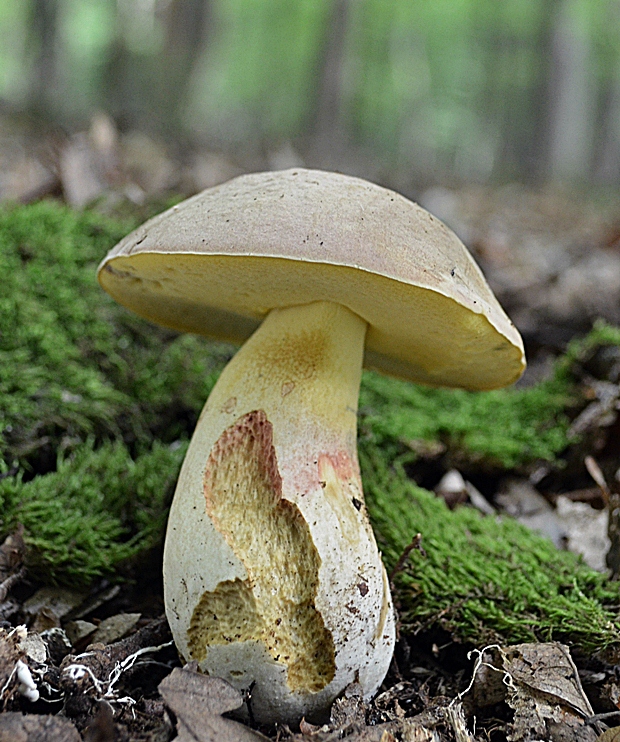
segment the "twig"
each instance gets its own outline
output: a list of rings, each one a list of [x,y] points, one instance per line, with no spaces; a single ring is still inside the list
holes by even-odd
[[[603,713],[595,714],[585,719],[585,722],[590,725],[600,721],[606,720],[615,716],[620,716],[620,710],[615,710],[617,711],[612,711]]]
[[[601,491],[604,501],[606,507],[610,506],[609,505],[611,494],[608,486],[602,471],[595,459],[591,455],[587,455],[584,460],[584,463],[588,472]]]
[[[23,579],[26,573],[26,568],[22,567],[19,571],[11,575],[4,580],[0,584],[0,603],[3,603],[12,587]]]
[[[421,533],[417,533],[409,544],[405,548],[391,571],[389,575],[389,581],[392,592],[394,592],[394,585],[393,581],[396,575],[402,571],[407,560],[411,552],[415,549],[419,550],[423,557],[427,555],[421,545],[422,539]]]

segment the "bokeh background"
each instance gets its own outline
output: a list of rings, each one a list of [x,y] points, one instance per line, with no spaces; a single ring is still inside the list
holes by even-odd
[[[516,179],[528,182],[553,179],[616,184],[620,178],[620,4],[617,0],[354,0],[0,0],[0,96],[3,114],[26,116],[33,123],[57,126],[66,132],[86,127],[96,112],[107,113],[121,130],[146,132],[181,150],[200,145],[247,158],[267,157],[276,166],[297,156],[308,164],[372,171],[407,188],[432,183]]]
[[[561,347],[576,332],[585,332],[598,317],[620,323],[620,0],[177,0],[0,0],[0,200],[33,201],[45,196],[59,197],[78,208],[95,203],[105,210],[124,200],[137,205],[171,194],[188,195],[246,171],[305,166],[337,170],[375,180],[421,202],[458,232],[481,264],[491,284],[524,335],[533,359],[536,348]]]

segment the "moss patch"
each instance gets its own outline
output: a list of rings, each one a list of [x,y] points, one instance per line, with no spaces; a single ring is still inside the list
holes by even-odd
[[[104,443],[96,448],[90,440],[75,448],[71,455],[59,457],[56,471],[24,481],[23,473],[0,480],[0,512],[2,516],[2,530],[6,533],[23,523],[29,551],[28,565],[30,574],[48,583],[64,583],[86,586],[96,578],[113,574],[123,562],[162,542],[167,512],[186,445],[167,446],[155,441],[149,451],[132,459],[126,446],[120,441]]]
[[[599,650],[620,642],[620,627],[617,623],[620,598],[619,586],[587,567],[572,553],[558,551],[552,543],[508,517],[485,517],[473,508],[463,506],[451,512],[442,500],[408,480],[398,462],[387,465],[379,449],[365,445],[360,453],[367,503],[378,541],[389,570],[415,534],[421,532],[426,556],[414,551],[396,580],[401,622],[405,632],[439,623],[459,638],[477,643],[498,641],[507,643],[554,639],[568,642],[588,650]]]
[[[52,202],[0,209],[0,269],[6,278],[0,307],[0,531],[5,535],[20,522],[25,525],[30,573],[46,582],[87,584],[101,575],[118,575],[121,564],[161,542],[168,504],[187,441],[202,405],[231,351],[228,347],[153,327],[119,307],[96,285],[95,268],[105,253],[134,224],[109,220],[93,213],[75,213]],[[440,620],[458,636],[478,642],[492,636],[507,641],[552,637],[570,640],[584,647],[600,647],[620,641],[615,623],[619,601],[618,589],[581,564],[574,555],[557,552],[551,544],[507,519],[484,518],[466,507],[450,513],[442,503],[407,479],[402,463],[413,456],[413,440],[441,441],[452,453],[507,469],[540,459],[553,460],[568,444],[569,410],[584,404],[571,369],[601,345],[620,345],[620,330],[601,325],[588,338],[571,346],[550,379],[530,389],[473,394],[456,391],[427,389],[365,373],[360,400],[360,455],[369,508],[387,562],[392,565],[416,531],[423,534],[427,558],[414,553],[396,582],[405,628]]]
[[[150,445],[155,438],[170,441],[191,431],[197,414],[228,352],[195,336],[178,336],[155,327],[126,312],[101,290],[95,280],[96,266],[108,249],[133,225],[111,221],[91,212],[76,213],[49,201],[25,207],[0,209],[0,274],[8,278],[0,300],[0,452],[7,467],[17,466],[38,473],[54,469],[58,450],[73,451],[93,435],[97,441],[122,438],[135,452]]]
[[[587,360],[602,346],[620,346],[620,329],[600,321],[587,336],[572,341],[564,355],[557,360],[551,376],[534,386],[522,389],[511,388],[487,392],[474,393],[461,390],[437,389],[419,386],[373,373],[365,373],[360,396],[360,435],[385,449],[390,448],[393,453],[408,450],[415,458],[415,442],[442,442],[453,456],[471,462],[476,460],[501,469],[510,469],[541,460],[552,461],[572,442],[568,435],[570,424],[569,412],[585,405],[574,379],[575,366]]]
[[[425,388],[368,372],[360,395],[361,433],[381,446],[399,444],[409,449],[419,441],[440,441],[455,455],[471,460],[483,460],[492,465],[507,469],[541,459],[551,460],[568,444],[567,435],[569,424],[566,409],[574,401],[572,385],[564,375],[558,374],[534,387],[521,390],[512,389],[478,393],[455,390]]]

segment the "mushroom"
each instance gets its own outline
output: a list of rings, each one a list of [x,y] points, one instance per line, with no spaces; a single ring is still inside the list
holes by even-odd
[[[353,680],[359,682],[367,699],[376,692],[388,669],[395,641],[395,621],[387,578],[366,513],[356,450],[356,413],[362,365],[425,384],[480,390],[511,384],[523,373],[524,357],[522,339],[497,302],[475,262],[456,236],[429,213],[396,193],[360,179],[328,172],[297,169],[246,175],[200,193],[151,220],[121,241],[99,266],[99,283],[118,301],[148,319],[174,329],[245,343],[225,368],[204,407],[184,461],[170,513],[164,555],[165,604],[176,645],[186,660],[196,660],[203,671],[223,677],[239,689],[250,689],[254,719],[266,723],[321,719],[335,697]]]

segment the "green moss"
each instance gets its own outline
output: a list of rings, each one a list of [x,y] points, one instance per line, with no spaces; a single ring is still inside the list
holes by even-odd
[[[575,364],[580,364],[590,359],[597,349],[607,346],[620,346],[620,327],[613,326],[599,319],[587,336],[573,339],[569,344],[565,352],[558,360],[556,364],[556,378],[566,380],[571,378]]]
[[[0,208],[0,270],[6,278],[0,298],[0,468],[0,530],[4,535],[20,521],[25,525],[30,571],[46,581],[87,583],[96,576],[113,574],[119,563],[141,552],[162,537],[161,525],[167,512],[163,501],[180,465],[179,447],[168,456],[164,445],[189,438],[201,407],[231,349],[194,336],[180,336],[144,322],[115,303],[99,287],[94,276],[100,259],[133,225],[128,221],[113,221],[95,213],[71,211],[52,201],[25,207]]]
[[[0,297],[0,454],[8,466],[16,464],[39,473],[55,465],[56,451],[76,448],[92,435],[98,441],[121,438],[136,450],[158,438],[170,441],[191,431],[196,415],[229,351],[191,335],[182,337],[150,325],[122,309],[100,289],[95,279],[95,268],[108,249],[130,229],[131,223],[111,221],[91,212],[75,213],[51,201],[28,206],[0,209],[0,270],[6,289]]]
[[[60,457],[55,471],[24,482],[21,475],[0,479],[0,507],[2,531],[10,531],[23,524],[29,549],[28,564],[30,575],[49,583],[88,584],[98,577],[112,575],[121,563],[162,542],[167,511],[186,445],[166,446],[156,441],[150,450],[133,460],[122,441],[106,443],[95,449],[92,441],[86,441],[70,455]]]
[[[558,639],[592,651],[620,643],[620,627],[617,623],[620,603],[620,587],[587,567],[572,553],[558,551],[551,542],[507,517],[485,517],[469,506],[450,511],[442,500],[411,482],[397,462],[387,463],[380,449],[367,443],[359,447],[367,505],[389,571],[416,533],[421,532],[426,556],[414,551],[402,571],[396,577],[397,593],[403,630],[409,632],[438,622],[460,639],[467,639],[479,644],[486,641],[514,642]]]
[[[92,212],[75,213],[53,202],[0,209],[0,269],[5,278],[0,304],[0,527],[4,535],[21,522],[25,526],[30,573],[47,582],[86,584],[99,576],[117,575],[120,565],[161,541],[169,500],[187,438],[230,349],[193,336],[181,336],[149,325],[117,305],[97,286],[94,269],[105,253],[133,224],[109,220]],[[572,555],[557,552],[552,545],[507,519],[484,518],[466,507],[450,513],[442,503],[407,479],[401,462],[415,455],[413,441],[442,441],[450,453],[506,469],[540,459],[553,460],[568,444],[569,411],[583,404],[571,370],[603,344],[620,344],[620,330],[600,324],[585,340],[572,344],[550,379],[532,388],[479,394],[427,389],[365,373],[360,400],[360,455],[369,508],[386,560],[392,565],[416,531],[423,533],[426,558],[414,553],[397,579],[397,595],[405,628],[439,620],[462,638],[502,637],[505,641],[557,637],[596,647],[620,641],[614,623],[619,592]]]
[[[567,446],[569,422],[566,410],[575,400],[575,391],[569,376],[558,372],[550,379],[530,388],[474,393],[464,391],[426,388],[374,374],[366,374],[360,397],[361,431],[363,436],[369,436],[379,445],[399,444],[410,448],[418,441],[440,441],[454,454],[471,460],[484,460],[488,465],[510,468],[540,459],[551,460]]]
[[[572,442],[568,435],[570,424],[569,412],[584,404],[574,379],[574,368],[592,356],[597,349],[606,346],[620,346],[620,328],[599,321],[586,337],[573,340],[563,355],[556,361],[552,375],[536,385],[528,388],[513,387],[497,391],[473,393],[460,390],[436,389],[418,386],[372,373],[365,373],[360,396],[360,435],[391,451],[394,455],[408,449],[415,458],[416,443],[423,441],[428,443],[441,442],[453,456],[472,462],[478,461],[503,469],[518,467],[540,460],[553,461]]]
[[[620,329],[599,321],[586,337],[576,339],[569,344],[565,354],[557,360],[551,377],[534,386],[522,389],[517,387],[488,392],[473,393],[460,390],[436,389],[418,386],[374,373],[365,373],[360,396],[360,437],[371,441],[396,455],[406,449],[414,459],[417,441],[442,442],[453,457],[472,462],[480,461],[487,466],[510,469],[541,460],[552,461],[572,442],[568,435],[570,424],[569,412],[585,404],[573,375],[574,368],[603,346],[620,346]]]

